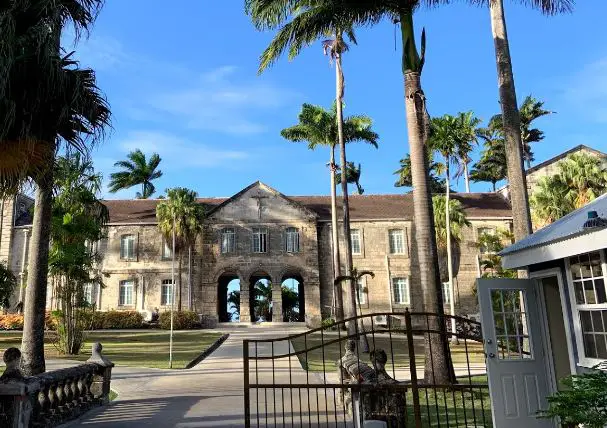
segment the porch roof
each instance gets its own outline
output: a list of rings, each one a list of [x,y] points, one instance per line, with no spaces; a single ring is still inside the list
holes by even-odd
[[[607,218],[607,193],[596,199],[585,206],[569,214],[508,247],[501,251],[502,263],[505,268],[517,268],[559,259],[587,252],[594,251],[607,247],[607,227],[601,227],[584,230],[583,226],[587,219],[589,211],[597,211],[599,217]]]

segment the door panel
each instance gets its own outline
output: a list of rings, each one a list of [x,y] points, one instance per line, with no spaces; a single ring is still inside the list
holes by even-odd
[[[546,362],[542,345],[539,311],[534,280],[490,279],[478,279],[477,283],[487,360],[487,366],[494,424],[496,428],[503,428],[515,426],[534,428],[555,427],[552,421],[536,418],[537,411],[547,408],[546,398],[549,393],[547,378]]]

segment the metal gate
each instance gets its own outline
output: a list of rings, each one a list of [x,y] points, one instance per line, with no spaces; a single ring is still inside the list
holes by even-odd
[[[365,421],[384,421],[389,428],[420,427],[491,427],[492,423],[484,353],[479,323],[465,318],[405,311],[400,313],[378,313],[362,315],[316,329],[282,338],[245,340],[243,349],[245,415],[246,427],[363,427]],[[456,321],[456,334],[451,333],[451,321]]]

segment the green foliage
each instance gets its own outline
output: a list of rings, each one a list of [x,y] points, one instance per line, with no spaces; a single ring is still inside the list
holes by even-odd
[[[544,177],[538,182],[537,188],[530,199],[535,226],[540,227],[552,223],[567,214],[585,205],[607,191],[607,165],[598,157],[583,153],[573,153],[557,164],[557,172],[554,176]]]
[[[513,243],[513,236],[511,232],[499,228],[495,233],[484,233],[480,235],[476,244],[477,248],[482,250],[480,261],[480,265],[483,278],[517,278],[517,272],[514,270],[510,270],[502,268],[501,257],[497,254],[506,247],[504,246]]]
[[[0,261],[0,307],[8,308],[10,304],[9,300],[13,293],[17,285],[17,280],[15,276],[9,268],[6,262]]]
[[[346,169],[346,179],[349,184],[355,184],[357,189],[357,193],[360,195],[364,194],[364,189],[360,183],[361,172],[362,172],[361,166],[360,162],[357,167],[353,162],[347,162]],[[337,174],[336,179],[336,183],[337,185],[341,184],[341,174]]]
[[[136,198],[141,199],[146,199],[155,193],[155,187],[152,181],[161,177],[163,173],[157,169],[161,160],[160,156],[156,153],[153,153],[148,162],[145,155],[139,148],[127,154],[128,160],[116,162],[114,166],[122,168],[124,170],[110,174],[111,182],[110,180],[109,189],[112,193],[138,185],[142,185],[142,192],[136,194]]]
[[[479,161],[473,165],[470,175],[471,180],[475,182],[488,182],[492,183],[493,191],[495,191],[496,183],[507,178],[507,167],[505,145],[504,138],[502,134],[491,128],[483,128],[478,130],[478,136],[484,140],[484,147],[481,153],[481,157]]]
[[[586,428],[601,428],[607,425],[607,372],[597,370],[586,374],[570,376],[562,380],[563,390],[548,398],[549,406],[548,410],[540,413],[539,417],[550,419],[557,417],[563,425],[572,427],[582,425]]]
[[[295,322],[300,321],[299,294],[295,291],[286,286],[282,285],[281,289],[283,320],[285,322]]]
[[[176,251],[179,252],[193,244],[198,236],[202,231],[204,215],[204,208],[196,201],[197,193],[189,189],[179,187],[171,189],[167,189],[167,198],[158,204],[156,210],[156,216],[158,220],[158,227],[168,243],[172,242],[173,226],[175,231],[176,245]]]
[[[463,206],[459,200],[455,199],[449,199],[449,212],[451,232],[451,238],[453,242],[457,242],[461,241],[463,228],[471,225],[470,221],[468,220]],[[442,195],[436,195],[432,197],[433,205],[434,219],[437,242],[437,246],[440,247],[446,248],[447,244],[446,221],[446,197]]]
[[[144,328],[143,319],[143,315],[136,311],[119,311],[111,310],[113,311],[101,312],[95,312],[92,318],[91,329],[97,330],[104,329],[135,329]]]
[[[174,330],[183,330],[196,329],[201,327],[199,317],[197,313],[193,311],[173,311],[173,326]],[[159,322],[160,328],[166,330],[170,329],[171,323],[171,311],[165,311],[160,314],[159,318]]]
[[[240,290],[234,290],[229,293],[227,300],[229,306],[229,310],[228,315],[229,313],[230,318],[239,317],[240,315]]]
[[[432,151],[428,151],[429,165],[429,180],[430,192],[433,194],[438,194],[445,193],[446,189],[445,180],[440,178],[439,175],[440,168],[439,163],[434,162],[434,155]],[[400,168],[393,174],[398,176],[398,178],[394,185],[397,187],[412,187],[411,166],[411,161],[410,156],[408,153],[407,156],[400,160]]]
[[[325,328],[329,328],[334,326],[335,325],[335,321],[334,319],[329,317],[322,320],[321,325],[321,327]]]

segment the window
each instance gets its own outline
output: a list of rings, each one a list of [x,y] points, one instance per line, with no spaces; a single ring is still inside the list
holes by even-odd
[[[123,235],[121,238],[120,255],[121,260],[135,260],[135,235]]]
[[[120,281],[119,286],[119,306],[128,306],[133,305],[133,292],[134,284],[132,280],[127,280],[125,281]]]
[[[389,233],[389,249],[391,254],[404,254],[405,250],[404,239],[404,234],[403,230],[399,229],[395,229],[393,230],[389,230],[388,235]]]
[[[94,305],[96,302],[95,288],[94,284],[85,284],[83,287],[83,298],[86,303],[90,305]]]
[[[253,234],[252,238],[253,242],[252,241],[253,252],[258,253],[267,253],[267,240],[268,234],[267,229],[263,228],[253,228]]]
[[[481,227],[477,229],[477,241],[479,241],[483,235],[495,235],[496,231],[496,229],[489,227]],[[479,248],[480,253],[483,254],[490,253],[490,252],[486,245],[481,245]]]
[[[162,254],[162,258],[167,260],[172,259],[172,243],[170,244],[165,240],[163,241]]]
[[[168,279],[164,279],[166,280],[162,280],[161,291],[161,305],[165,306],[170,305],[173,303],[173,284],[172,280]]]
[[[226,228],[221,231],[221,253],[225,254],[226,253],[231,253],[235,252],[235,232],[234,228]]]
[[[356,298],[357,304],[363,305],[367,304],[368,290],[366,286],[365,281],[363,278],[359,278],[356,285],[357,285],[357,293]]]
[[[571,275],[573,292],[579,325],[579,333],[582,337],[577,339],[583,349],[583,355],[588,359],[607,359],[607,297],[602,259],[599,251],[569,258],[569,263]]]
[[[442,285],[443,303],[446,304],[450,304],[451,302],[451,291],[449,282],[444,282]]]
[[[297,228],[290,227],[286,229],[286,251],[290,253],[299,253],[299,232]]]
[[[350,233],[351,233],[351,243],[352,253],[355,254],[360,254],[362,253],[361,248],[361,239],[360,230],[356,229],[352,229]]]
[[[394,303],[399,304],[410,304],[409,293],[409,284],[407,278],[392,278],[392,282],[393,294]]]

